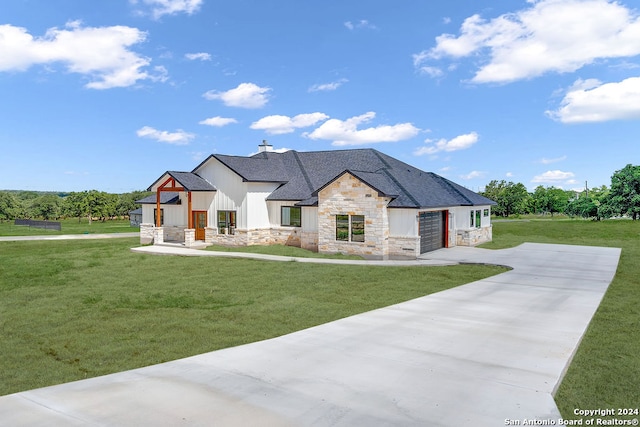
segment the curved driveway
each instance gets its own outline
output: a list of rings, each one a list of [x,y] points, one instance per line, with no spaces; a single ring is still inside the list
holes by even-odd
[[[616,270],[620,249],[561,245],[524,244],[515,248],[496,251],[460,247],[436,251],[424,256],[433,262],[460,262],[500,264],[514,267],[509,272],[417,299],[340,320],[273,339],[116,374],[0,397],[0,418],[6,425],[111,426],[183,426],[503,426],[509,420],[558,419],[560,415],[552,396]]]

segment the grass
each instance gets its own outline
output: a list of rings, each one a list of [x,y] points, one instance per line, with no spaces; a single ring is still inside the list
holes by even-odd
[[[640,398],[640,223],[626,220],[591,221],[554,219],[553,221],[501,222],[494,224],[494,241],[482,247],[495,249],[515,246],[523,242],[556,243],[616,247],[623,249],[616,275],[596,312],[555,398],[561,412],[566,419],[574,419],[573,411],[577,408],[637,408]]]
[[[324,265],[221,258],[163,257],[130,253],[129,248],[138,244],[137,239],[109,239],[111,240],[0,242],[0,395],[116,372],[273,337],[446,289],[502,272],[502,268],[486,266],[413,267],[387,267]]]
[[[13,221],[4,222],[0,220],[0,236],[19,236],[42,235],[79,234],[123,233],[140,231],[138,227],[131,227],[129,220],[111,220],[103,222],[99,221],[93,221],[90,225],[87,219],[83,219],[79,222],[77,218],[61,220],[61,231],[49,230],[26,226],[16,226]]]

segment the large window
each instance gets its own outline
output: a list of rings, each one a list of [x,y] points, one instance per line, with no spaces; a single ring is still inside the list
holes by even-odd
[[[160,212],[160,224],[161,226],[164,225],[164,209],[161,209]],[[154,208],[154,225],[157,225],[157,208]]]
[[[301,207],[282,206],[281,209],[281,225],[286,226],[301,227]]]
[[[359,242],[365,242],[365,220],[363,215],[336,215],[336,240],[342,241]]]
[[[236,227],[236,211],[218,211],[218,228],[220,233],[224,233],[225,231],[231,235]]]

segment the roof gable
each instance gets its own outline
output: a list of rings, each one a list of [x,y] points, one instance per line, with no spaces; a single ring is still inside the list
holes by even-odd
[[[168,179],[172,178],[186,191],[217,191],[216,187],[195,173],[191,172],[167,171],[148,188],[148,191],[157,191],[157,188],[163,185]]]

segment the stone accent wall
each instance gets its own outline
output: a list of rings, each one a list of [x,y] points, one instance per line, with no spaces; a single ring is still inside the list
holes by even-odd
[[[301,248],[315,252],[318,252],[318,232],[301,232]]]
[[[320,191],[318,195],[318,251],[322,253],[341,253],[358,255],[368,258],[387,259],[389,255],[389,225],[387,211],[387,205],[391,198],[377,196],[379,193],[349,173],[345,173]],[[336,240],[336,215],[365,215],[365,242],[348,242]]]
[[[185,242],[185,226],[163,226],[162,228],[164,231],[164,241],[171,242]]]
[[[140,224],[140,244],[145,245],[151,244],[154,242],[155,232],[155,225],[147,223]]]
[[[420,254],[420,236],[407,237],[397,236],[389,236],[389,258],[396,259],[416,259]]]
[[[301,229],[297,228],[292,228],[284,227],[282,228],[258,229],[249,230],[235,229],[233,235],[218,233],[216,228],[205,230],[205,242],[220,245],[231,246],[267,245],[278,244],[301,247]]]
[[[492,226],[487,227],[478,228],[462,230],[457,230],[456,239],[456,244],[460,246],[474,246],[491,241],[492,239]]]

